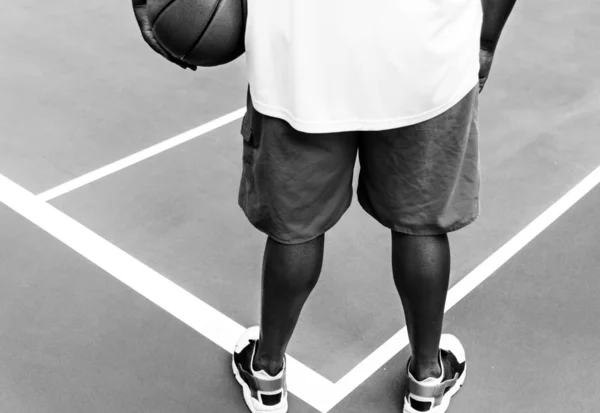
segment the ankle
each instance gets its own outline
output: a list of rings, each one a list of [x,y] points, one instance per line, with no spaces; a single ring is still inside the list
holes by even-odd
[[[434,362],[417,362],[413,360],[410,366],[410,372],[417,381],[421,381],[428,378],[440,378],[442,374],[442,368],[438,359]]]
[[[252,368],[256,371],[264,370],[268,374],[271,376],[276,376],[283,368],[283,356],[279,359],[269,358],[262,357],[258,355],[255,355],[252,365]]]

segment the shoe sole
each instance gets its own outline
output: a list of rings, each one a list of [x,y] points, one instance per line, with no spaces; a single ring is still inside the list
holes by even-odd
[[[239,371],[232,356],[232,369],[235,378],[242,388],[243,396],[245,402],[249,410],[253,413],[287,413],[288,409],[288,404],[286,397],[279,406],[264,406],[259,409],[255,408],[254,405],[253,400],[249,386],[241,379]],[[234,352],[239,353],[248,344],[250,339],[257,339],[255,328],[250,328],[241,336],[236,345]]]

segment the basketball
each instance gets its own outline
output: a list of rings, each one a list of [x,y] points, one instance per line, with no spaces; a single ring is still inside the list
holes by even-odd
[[[203,67],[208,67],[222,65],[233,61],[244,53],[245,26],[246,18],[246,0],[148,0],[148,16],[156,40],[171,54],[187,63]]]

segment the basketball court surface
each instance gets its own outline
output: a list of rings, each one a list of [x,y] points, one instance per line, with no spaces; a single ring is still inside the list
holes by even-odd
[[[0,149],[0,412],[243,413],[247,411],[231,371],[230,354],[240,332],[259,321],[260,275],[265,236],[249,225],[236,203],[242,164],[240,127],[246,96],[245,58],[222,67],[184,71],[153,53],[142,41],[128,1],[80,2],[23,0],[4,5],[0,35],[0,110],[2,125]],[[469,227],[451,234],[452,272],[444,331],[458,335],[466,349],[469,369],[465,385],[452,401],[449,413],[596,412],[600,397],[600,325],[600,207],[600,47],[600,8],[594,0],[533,0],[517,2],[500,42],[491,74],[480,100],[481,165],[482,169],[481,217]],[[325,260],[320,282],[306,305],[288,351],[290,413],[400,412],[409,350],[402,310],[391,276],[390,233],[361,210],[355,199],[348,213],[326,237]]]

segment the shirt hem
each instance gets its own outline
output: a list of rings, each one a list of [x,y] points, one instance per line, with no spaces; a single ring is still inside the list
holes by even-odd
[[[462,88],[452,97],[445,103],[431,110],[415,115],[383,120],[362,120],[356,119],[333,121],[313,121],[301,120],[292,115],[288,110],[263,103],[252,98],[253,107],[259,112],[264,115],[281,119],[287,122],[296,130],[307,133],[330,133],[354,131],[372,131],[394,129],[420,123],[433,118],[441,114],[456,104],[468,94],[479,83],[466,87]]]

